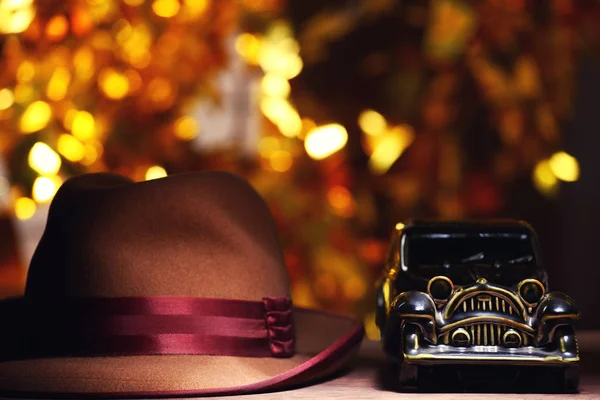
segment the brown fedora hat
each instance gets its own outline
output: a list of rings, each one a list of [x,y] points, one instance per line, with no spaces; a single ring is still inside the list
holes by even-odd
[[[59,190],[50,207],[46,229],[31,262],[24,297],[0,301],[0,391],[1,395],[45,397],[157,397],[234,394],[283,389],[317,380],[343,367],[358,347],[363,335],[362,325],[353,318],[295,307],[291,303],[288,279],[273,219],[263,199],[246,181],[229,173],[209,171],[177,175],[138,184],[113,174],[90,174],[68,180]]]

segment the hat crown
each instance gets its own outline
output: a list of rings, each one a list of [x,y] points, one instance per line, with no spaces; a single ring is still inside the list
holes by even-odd
[[[258,193],[245,181],[229,173],[209,171],[177,175],[157,180],[137,183],[112,174],[92,174],[71,179],[62,186],[52,202],[45,231],[32,259],[26,287],[26,296],[63,297],[67,296],[100,297],[179,296],[257,300],[267,296],[289,296],[289,285],[275,226],[268,208]]]

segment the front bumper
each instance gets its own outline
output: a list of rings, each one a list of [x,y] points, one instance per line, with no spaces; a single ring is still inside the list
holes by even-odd
[[[578,363],[580,357],[562,353],[558,350],[550,351],[529,346],[515,349],[509,349],[499,346],[474,346],[467,348],[459,348],[447,345],[436,345],[422,344],[420,348],[408,352],[403,354],[405,362],[412,364],[420,364],[424,365],[439,364],[500,364],[523,365],[561,365]]]
[[[575,337],[565,337],[562,346],[543,347],[526,346],[518,348],[508,348],[501,346],[480,346],[458,347],[442,344],[435,345],[425,341],[419,333],[414,332],[404,336],[402,354],[405,362],[416,365],[453,364],[521,365],[540,366],[548,366],[573,365],[578,363],[579,359]]]

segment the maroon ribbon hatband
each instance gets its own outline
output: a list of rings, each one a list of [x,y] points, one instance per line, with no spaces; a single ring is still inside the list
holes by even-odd
[[[176,297],[137,297],[133,298],[74,298],[45,301],[24,298],[0,302],[0,359],[17,359],[38,357],[91,356],[122,356],[178,354],[213,355],[259,357],[289,357],[294,355],[294,334],[291,311],[291,300],[287,297],[266,297],[261,301]]]

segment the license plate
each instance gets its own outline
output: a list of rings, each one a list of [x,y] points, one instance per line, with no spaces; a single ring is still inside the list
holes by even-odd
[[[498,352],[498,347],[496,346],[489,346],[477,345],[472,347],[475,352],[488,353],[494,353]]]

